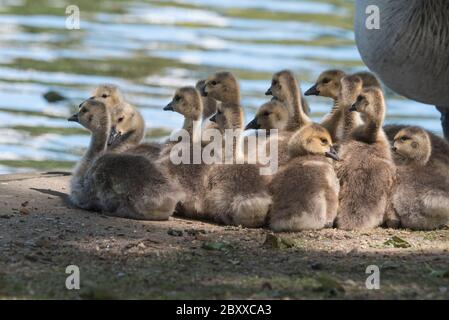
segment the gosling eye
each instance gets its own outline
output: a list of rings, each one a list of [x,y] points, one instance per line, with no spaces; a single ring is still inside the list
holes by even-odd
[[[88,112],[88,109],[85,109],[85,108],[80,111],[84,114]]]
[[[118,120],[119,124],[120,123],[124,120],[124,117],[120,117]]]
[[[104,94],[103,93],[102,98],[106,98],[110,96],[106,94]]]
[[[270,116],[270,112],[267,111],[263,113],[263,116],[268,117]]]
[[[324,78],[322,81],[323,84],[328,84],[331,80],[328,78]]]
[[[328,140],[324,138],[321,138],[321,142],[323,145],[327,145],[328,144]]]
[[[178,102],[181,100],[181,96],[177,95],[177,97],[176,95],[174,100]]]
[[[272,86],[275,86],[279,83],[275,80],[272,81]]]
[[[359,95],[357,98],[357,102],[361,102],[364,98],[363,96]]]
[[[404,136],[403,136],[399,139],[403,142],[404,142],[410,139],[408,138],[410,137]]]
[[[213,81],[210,83],[214,86],[217,85],[217,81],[213,80],[215,81]]]

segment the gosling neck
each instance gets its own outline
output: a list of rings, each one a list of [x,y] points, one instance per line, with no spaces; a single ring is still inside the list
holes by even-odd
[[[352,132],[361,125],[362,121],[359,113],[354,111],[349,110],[352,104],[349,104],[340,98],[338,98],[338,102],[340,115],[340,121],[342,124],[342,139],[345,140],[350,138]],[[346,99],[349,101],[351,99]]]
[[[201,116],[197,116],[199,117],[185,117],[184,120],[183,126],[183,130],[187,131],[188,134],[192,143],[196,143],[201,141]]]
[[[333,106],[331,110],[327,115],[323,121],[322,120],[321,125],[327,129],[331,135],[332,141],[336,141],[338,140],[337,136],[338,128],[339,123],[342,121],[342,112],[339,105],[339,101],[338,98],[333,98]]]
[[[228,105],[231,111],[226,113],[226,128],[220,128],[223,135],[223,140],[225,144],[224,155],[224,159],[228,164],[231,160],[237,163],[241,163],[244,158],[243,143],[243,123],[244,123],[242,107],[239,104],[237,105]],[[232,147],[232,153],[230,149],[228,149]]]
[[[288,131],[295,131],[298,129],[311,122],[310,118],[306,115],[303,109],[300,92],[296,82],[294,83],[289,83],[288,93],[287,93],[285,102],[289,111],[289,122],[286,129]]]
[[[107,148],[107,144],[110,134],[110,125],[106,125],[108,126],[105,126],[105,130],[100,130],[92,132],[90,144],[84,156],[84,160],[87,161],[91,161],[97,157],[105,152]]]

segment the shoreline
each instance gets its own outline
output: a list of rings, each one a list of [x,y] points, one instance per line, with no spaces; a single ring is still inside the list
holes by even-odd
[[[331,229],[290,234],[286,233],[274,234],[265,229],[246,229],[172,217],[167,221],[138,221],[112,217],[73,208],[67,202],[69,176],[67,172],[0,174],[0,298],[98,299],[119,298],[152,299],[259,299],[349,298],[359,299],[449,299],[449,267],[447,263],[449,255],[449,230],[421,231],[378,229],[361,232],[353,232]],[[64,269],[71,264],[79,266],[81,274],[81,290],[67,290],[64,285],[67,275]],[[380,290],[368,290],[364,284],[367,278],[366,267],[376,264],[380,269]],[[385,244],[394,237],[406,240],[408,246]]]

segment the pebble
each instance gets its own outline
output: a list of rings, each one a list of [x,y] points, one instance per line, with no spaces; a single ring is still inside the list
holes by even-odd
[[[28,215],[30,212],[26,207],[22,207],[19,209],[19,213],[24,215]]]
[[[321,263],[317,262],[312,262],[314,263],[310,264],[310,268],[313,270],[321,270],[323,269],[323,265]]]
[[[168,234],[168,235],[181,237],[182,235],[183,237],[183,231],[170,228],[167,232]]]

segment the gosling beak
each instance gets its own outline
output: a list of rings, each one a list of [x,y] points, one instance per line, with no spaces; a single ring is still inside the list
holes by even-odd
[[[331,146],[329,151],[325,153],[325,156],[333,159],[337,161],[340,161],[340,157],[339,159],[337,152],[333,146]]]
[[[273,95],[271,86],[265,93],[266,96],[270,96]]]
[[[258,123],[257,124],[257,120],[255,117],[253,120],[246,125],[245,130],[256,129],[254,130],[260,129],[260,127]]]
[[[170,102],[170,103],[166,105],[163,109],[165,111],[174,111],[173,104],[173,102]]]
[[[351,112],[353,112],[357,111],[357,107],[355,103],[349,108],[350,113]]]
[[[121,132],[117,131],[115,127],[112,127],[110,133],[107,144],[110,146],[114,144],[119,140],[121,136]]]
[[[214,114],[210,119],[209,117],[209,121],[216,123],[216,114]]]
[[[69,122],[75,122],[79,123],[78,113],[76,113],[74,114],[67,119]]]
[[[317,85],[315,84],[304,93],[305,96],[309,96],[313,95],[315,96],[319,96],[320,94],[319,90],[317,89]]]

